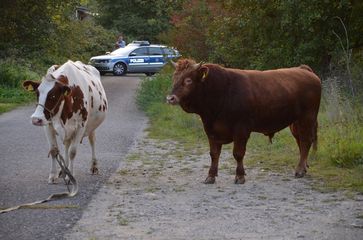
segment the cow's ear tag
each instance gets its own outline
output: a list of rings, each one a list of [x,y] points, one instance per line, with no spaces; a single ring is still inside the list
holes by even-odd
[[[68,90],[65,90],[64,95],[64,96],[68,96],[69,94]]]
[[[26,88],[27,91],[34,91],[34,89],[32,85],[30,84],[28,84]]]
[[[204,71],[203,76],[202,78],[205,79],[207,75],[206,71],[205,73]]]

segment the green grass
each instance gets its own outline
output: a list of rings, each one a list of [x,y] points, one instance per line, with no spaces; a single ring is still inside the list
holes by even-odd
[[[19,87],[20,88],[16,88],[2,87],[0,85],[0,114],[11,110],[21,105],[31,102],[35,100],[35,98],[34,94],[29,93]]]
[[[360,106],[345,115],[349,116],[338,122],[330,120],[328,110],[323,106],[319,115],[318,150],[314,160],[310,153],[308,174],[314,181],[314,186],[321,191],[349,190],[363,192],[363,110]],[[156,139],[176,141],[186,149],[194,149],[198,146],[207,146],[207,140],[199,116],[183,112],[180,107],[170,106],[165,103],[165,97],[169,92],[172,84],[171,79],[171,68],[152,79],[147,79],[142,82],[137,98],[139,105],[146,113],[150,119],[149,136]],[[247,147],[247,155],[244,162],[250,167],[257,166],[267,170],[294,174],[294,170],[298,162],[299,154],[297,145],[289,130],[285,129],[273,137],[273,144],[269,144],[268,137],[261,134],[253,133],[250,138]],[[223,151],[230,151],[231,146],[223,146]]]

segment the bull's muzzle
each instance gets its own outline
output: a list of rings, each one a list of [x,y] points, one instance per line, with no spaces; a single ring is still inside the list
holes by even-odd
[[[170,104],[175,105],[179,103],[179,98],[175,95],[168,95],[166,98],[168,104]]]

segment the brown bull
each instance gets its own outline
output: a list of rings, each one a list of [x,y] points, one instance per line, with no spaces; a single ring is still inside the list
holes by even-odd
[[[211,165],[205,183],[214,183],[218,172],[218,163],[222,145],[233,142],[233,155],[237,163],[235,182],[241,184],[245,183],[243,160],[245,154],[247,142],[252,132],[262,133],[271,137],[277,132],[289,126],[300,150],[300,159],[295,172],[295,177],[303,177],[307,170],[307,157],[312,143],[316,148],[317,138],[317,117],[319,109],[321,94],[321,82],[318,76],[314,74],[310,67],[304,65],[297,67],[264,71],[230,69],[214,64],[196,64],[193,60],[184,59],[172,64],[176,67],[173,77],[173,88],[171,93],[167,98],[167,102],[174,105],[179,104],[185,112],[199,114],[208,138],[210,147]]]

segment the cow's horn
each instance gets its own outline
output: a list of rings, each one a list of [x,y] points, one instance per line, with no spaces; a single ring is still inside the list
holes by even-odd
[[[177,66],[177,63],[173,62],[175,61],[170,60],[170,61],[174,68],[178,67]]]

